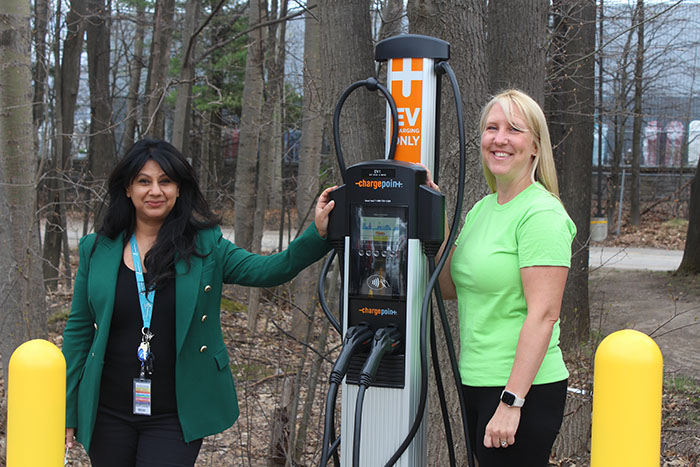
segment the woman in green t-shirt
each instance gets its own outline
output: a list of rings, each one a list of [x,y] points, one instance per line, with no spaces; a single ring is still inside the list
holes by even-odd
[[[467,411],[471,442],[481,467],[508,466],[546,466],[563,417],[568,375],[559,346],[559,319],[562,297],[570,263],[571,244],[577,230],[559,199],[552,149],[544,113],[535,101],[520,91],[508,90],[494,97],[483,109],[480,123],[482,164],[486,180],[492,192],[477,203],[470,211],[440,280],[444,297],[458,299],[461,347],[460,373],[468,407]]]

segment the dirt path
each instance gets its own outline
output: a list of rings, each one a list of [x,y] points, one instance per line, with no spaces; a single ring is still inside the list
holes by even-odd
[[[700,378],[700,278],[676,277],[667,272],[636,271],[609,269],[599,269],[590,275],[589,289],[590,293],[591,329],[598,330],[603,337],[617,330],[628,328],[638,330],[651,335],[659,346],[664,358],[664,374],[679,374]]]

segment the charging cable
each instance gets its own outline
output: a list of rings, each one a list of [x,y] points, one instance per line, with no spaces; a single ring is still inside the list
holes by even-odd
[[[355,410],[355,420],[353,440],[353,467],[360,467],[360,453],[362,410],[364,400],[364,396],[367,389],[373,382],[382,358],[386,353],[394,350],[400,345],[401,337],[400,331],[394,325],[379,329],[374,335],[372,343],[372,347],[363,367],[359,379],[360,384],[357,396]]]
[[[326,299],[325,287],[326,279],[331,264],[336,256],[336,252],[334,249],[328,256],[323,266],[321,271],[317,289],[320,305],[324,313],[331,324],[338,333],[342,335],[342,329],[338,319],[331,312]],[[341,287],[340,296],[343,297],[342,282],[341,280]],[[341,314],[340,319],[342,322],[342,303],[341,306]]]
[[[428,386],[427,375],[428,370],[426,353],[427,349],[426,333],[430,315],[430,306],[432,292],[438,281],[439,275],[443,268],[456,237],[456,233],[462,210],[464,191],[464,180],[466,169],[465,142],[463,114],[462,109],[461,96],[455,75],[448,62],[442,61],[435,64],[435,70],[439,75],[447,74],[452,86],[456,109],[459,138],[459,147],[460,159],[455,213],[445,250],[439,261],[428,282],[421,312],[420,331],[420,355],[421,381],[419,402],[415,418],[411,427],[403,442],[385,465],[385,467],[390,467],[394,465],[409,446],[418,431],[426,408]],[[470,445],[464,402],[460,384],[459,390],[466,444],[467,448],[467,458],[469,467],[474,467],[473,452]],[[445,325],[443,320],[443,330]]]
[[[333,133],[335,149],[341,177],[345,184],[346,168],[340,140],[339,125],[340,113],[345,101],[353,91],[360,87],[364,87],[371,91],[379,90],[385,97],[390,108],[393,123],[392,128],[392,134],[388,159],[394,159],[394,155],[397,147],[399,123],[397,107],[388,89],[380,83],[374,77],[370,77],[365,80],[358,81],[350,85],[341,96],[336,105],[333,117]]]
[[[349,328],[345,335],[342,349],[338,358],[335,363],[330,375],[330,385],[327,396],[323,442],[321,461],[321,467],[326,467],[330,453],[335,451],[328,447],[333,445],[337,448],[335,437],[334,424],[335,406],[339,386],[348,370],[352,357],[358,350],[363,349],[369,345],[372,339],[373,333],[369,326],[363,323]],[[340,463],[336,458],[336,465]]]

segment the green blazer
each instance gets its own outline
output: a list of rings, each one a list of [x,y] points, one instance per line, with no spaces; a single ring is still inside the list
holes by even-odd
[[[269,256],[255,255],[224,239],[219,227],[199,232],[196,239],[197,250],[203,257],[191,256],[189,268],[183,259],[176,263],[176,349],[175,386],[179,418],[186,442],[226,430],[235,422],[239,414],[236,392],[229,364],[229,355],[224,343],[220,320],[220,303],[223,283],[234,283],[246,286],[268,287],[278,285],[291,279],[303,269],[325,255],[330,249],[329,242],[321,238],[313,223],[285,251]],[[122,234],[113,240],[101,235],[91,234],[81,239],[79,249],[80,259],[75,281],[71,312],[65,328],[62,350],[67,361],[66,427],[76,428],[76,436],[88,452],[96,418],[104,358],[113,312],[117,275],[125,244]]]

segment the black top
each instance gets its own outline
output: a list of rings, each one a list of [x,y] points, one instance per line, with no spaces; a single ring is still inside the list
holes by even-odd
[[[402,34],[382,40],[375,46],[375,61],[384,61],[397,58],[431,58],[437,60],[448,60],[450,56],[450,44],[443,40],[434,37],[414,34]]]
[[[126,266],[122,259],[117,280],[114,307],[101,382],[100,397],[100,404],[128,414],[133,413],[133,379],[139,377],[140,365],[137,355],[137,349],[141,341],[141,330],[143,326],[136,282],[135,273]],[[151,341],[151,350],[154,356],[153,373],[150,377],[152,384],[152,415],[177,412],[175,388],[175,281],[171,280],[156,291],[151,323],[151,331],[154,335]],[[145,281],[149,280],[148,274],[144,274]]]

